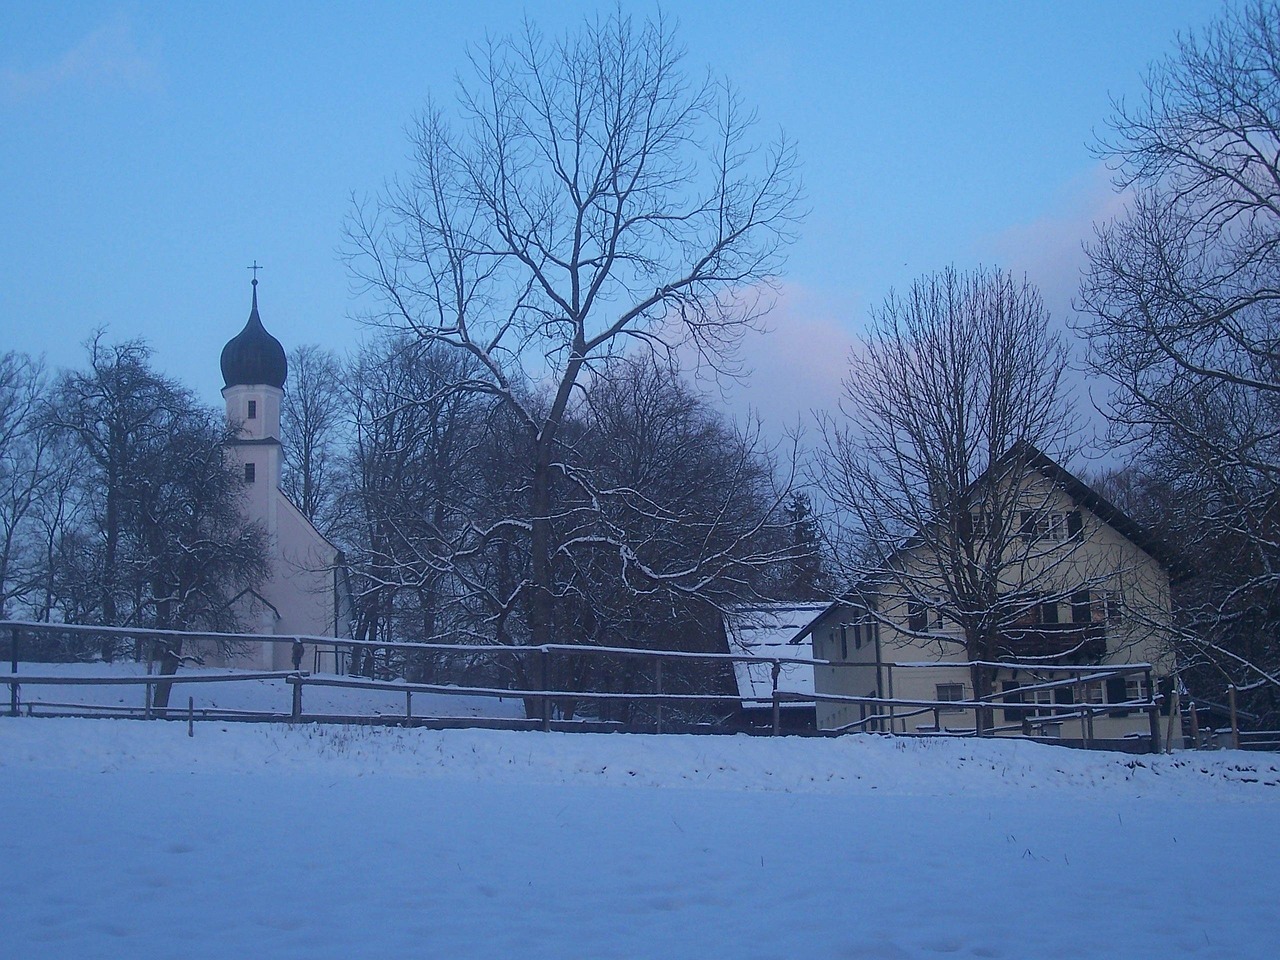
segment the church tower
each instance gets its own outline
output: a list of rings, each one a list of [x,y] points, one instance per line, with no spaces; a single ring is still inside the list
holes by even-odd
[[[288,369],[284,347],[264,328],[259,314],[255,276],[249,318],[243,329],[223,347],[220,360],[228,424],[239,433],[227,446],[227,459],[245,479],[243,508],[248,519],[261,525],[268,538],[271,570],[266,579],[251,592],[257,601],[249,626],[254,633],[290,636],[341,637],[350,635],[350,594],[341,552],[318,531],[281,490],[283,451],[281,440],[281,408]],[[257,668],[288,669],[291,651],[287,644],[262,644],[262,649],[248,654]],[[307,643],[305,662],[309,669],[335,670],[338,652],[335,646]]]

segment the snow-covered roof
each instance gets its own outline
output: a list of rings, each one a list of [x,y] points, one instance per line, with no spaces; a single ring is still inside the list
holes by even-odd
[[[734,607],[725,614],[725,629],[730,653],[761,658],[761,662],[734,662],[733,667],[740,697],[770,699],[772,695],[772,665],[765,657],[812,659],[812,639],[806,628],[828,607],[821,603],[777,603]],[[811,665],[783,663],[781,667],[778,686],[780,691],[810,695],[814,694],[814,673]],[[813,706],[812,701],[806,704],[790,701],[783,706]],[[764,707],[762,702],[746,702],[746,707]]]

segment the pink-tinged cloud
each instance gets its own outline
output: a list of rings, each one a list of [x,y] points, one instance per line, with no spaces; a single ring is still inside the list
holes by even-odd
[[[739,419],[754,411],[761,417],[768,432],[776,434],[800,424],[810,430],[812,426],[812,411],[830,411],[836,407],[854,338],[852,330],[860,318],[861,308],[833,301],[793,285],[784,285],[778,293],[775,307],[766,320],[767,332],[748,334],[742,344],[741,354],[746,373],[741,382],[725,388],[724,405]]]
[[[92,31],[49,62],[24,68],[7,66],[0,70],[0,96],[11,102],[24,102],[40,99],[65,90],[144,89],[154,86],[159,78],[159,69],[154,59],[140,51],[131,26],[123,17]]]
[[[1107,421],[1102,412],[1112,385],[1086,366],[1087,344],[1079,329],[1091,319],[1075,312],[1081,283],[1089,264],[1085,247],[1095,239],[1095,226],[1108,223],[1123,215],[1130,195],[1116,190],[1107,167],[1100,161],[1089,174],[1065,185],[1053,210],[1032,221],[1008,228],[992,241],[1002,266],[1016,274],[1026,274],[1028,280],[1039,288],[1045,303],[1071,347],[1073,364],[1064,377],[1063,389],[1074,410],[1079,439],[1094,453],[1106,448]]]
[[[1123,213],[1127,196],[1116,191],[1107,167],[1100,162],[1088,173],[1063,186],[1053,209],[1032,221],[1011,226],[989,240],[1000,265],[1016,275],[1025,274],[1040,290],[1047,307],[1055,317],[1065,321],[1072,313],[1072,302],[1077,300],[1082,277],[1087,266],[1086,245],[1094,240],[1094,225],[1108,222]]]

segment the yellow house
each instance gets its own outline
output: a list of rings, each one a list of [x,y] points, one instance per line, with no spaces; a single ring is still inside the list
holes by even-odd
[[[1170,588],[1171,556],[1155,538],[1067,470],[1027,444],[1010,451],[1018,469],[1003,473],[996,495],[966,492],[964,522],[951,524],[957,535],[931,531],[914,537],[810,625],[815,656],[815,694],[859,700],[817,699],[818,729],[971,733],[979,726],[993,735],[1042,737],[1097,742],[1149,737],[1158,724],[1159,739],[1182,734],[1166,717],[1174,668]],[[1145,707],[1158,692],[1165,692],[1161,717]]]

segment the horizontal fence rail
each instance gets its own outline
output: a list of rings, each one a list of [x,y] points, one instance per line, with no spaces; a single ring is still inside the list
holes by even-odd
[[[613,720],[556,718],[557,703],[644,705],[652,722],[642,729],[675,731],[781,733],[783,708],[821,703],[854,705],[869,711],[859,719],[834,730],[813,730],[818,736],[857,731],[898,732],[895,725],[912,718],[931,719],[909,735],[969,736],[1015,732],[1034,737],[1067,720],[1079,720],[1087,743],[1094,718],[1124,710],[1149,714],[1149,748],[1159,750],[1160,696],[1154,691],[1150,664],[1072,666],[1005,662],[885,663],[898,671],[928,668],[1052,671],[1070,676],[1019,686],[1016,696],[1045,691],[1076,690],[1119,677],[1142,677],[1148,697],[1109,704],[1016,702],[1007,690],[970,700],[934,700],[905,698],[890,696],[854,696],[784,688],[783,668],[867,668],[867,664],[807,657],[554,644],[531,646],[355,640],[312,636],[282,636],[0,621],[0,642],[9,638],[11,672],[2,678],[10,688],[10,715],[20,715],[22,686],[143,686],[143,707],[43,702],[26,704],[26,714],[125,716],[234,720],[322,720],[359,723],[382,722],[444,726],[495,726],[523,729],[609,730],[641,728]],[[538,682],[518,687],[481,683],[411,682],[293,671],[238,670],[232,673],[186,672],[140,676],[89,677],[17,672],[23,637],[110,637],[162,646],[197,641],[225,644],[303,644],[332,653],[338,663],[341,653],[358,650],[397,651],[403,654],[473,655],[480,658],[515,658],[525,663]],[[157,691],[184,684],[249,682],[282,680],[291,690],[289,707],[276,712],[223,708],[157,706]],[[633,658],[653,666],[649,689],[619,690],[582,689],[556,682],[558,667],[579,658]],[[726,666],[756,664],[760,682],[768,675],[768,692],[664,689],[663,664],[698,663]],[[327,688],[377,691],[404,697],[404,713],[337,715],[306,711],[306,691]],[[413,695],[522,699],[526,717],[457,717],[414,715]],[[753,709],[767,713],[767,722],[673,722],[664,708],[713,707],[718,717]],[[996,710],[1023,718],[1019,722],[952,728],[943,723],[946,715],[966,711],[991,718]]]

